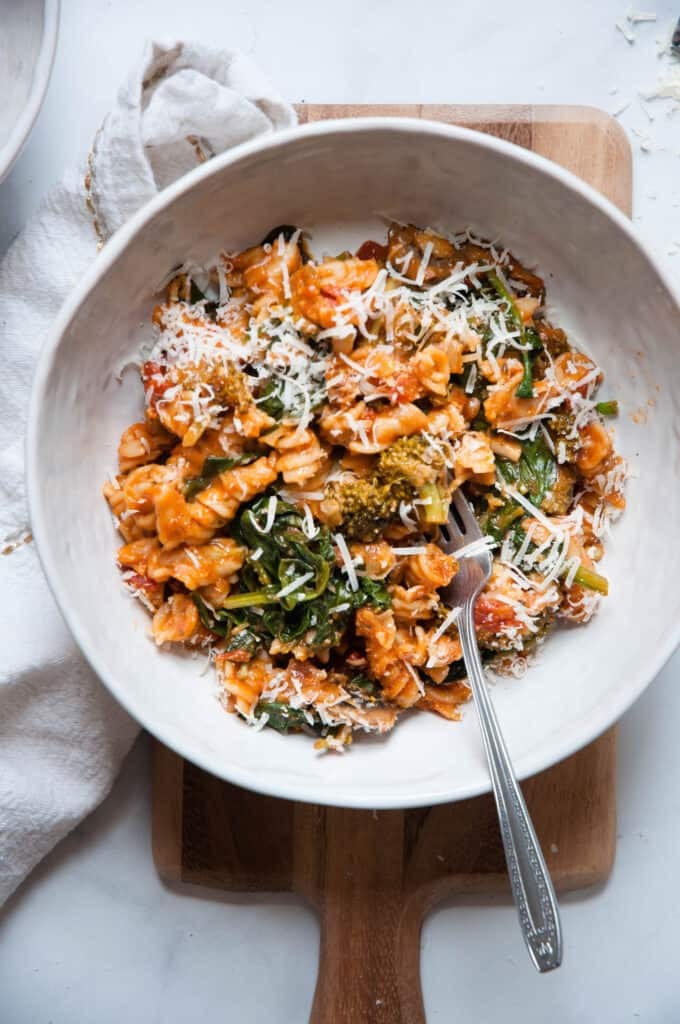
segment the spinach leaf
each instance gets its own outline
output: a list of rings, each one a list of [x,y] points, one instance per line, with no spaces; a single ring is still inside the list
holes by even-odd
[[[284,702],[260,700],[256,706],[255,713],[257,718],[264,714],[268,714],[267,726],[277,731],[285,734],[291,730],[296,731],[305,727],[309,729],[310,725],[302,709],[292,707]],[[322,724],[316,718],[314,723]]]
[[[206,297],[201,289],[196,284],[192,277],[190,284],[189,302],[192,304],[197,304],[205,300]]]
[[[327,395],[324,374],[319,368],[310,379],[308,388],[304,392],[300,389],[290,390],[285,388],[281,380],[271,377],[264,382],[257,393],[257,402],[258,408],[276,420],[281,420],[284,416],[296,419],[303,413],[308,397],[310,404],[310,409],[315,410],[326,401]]]
[[[229,652],[240,651],[245,652],[249,657],[254,655],[261,645],[260,637],[246,626],[236,631],[232,631],[226,645],[225,650]]]
[[[542,343],[538,332],[532,327],[525,328],[514,298],[496,272],[492,271],[487,274],[487,280],[499,297],[506,302],[508,309],[508,317],[513,325],[519,332],[521,341],[524,347],[522,353],[523,375],[515,393],[517,397],[525,399],[533,397],[533,363],[532,352],[537,351],[542,348]]]
[[[391,598],[384,581],[380,580],[374,580],[367,577],[359,577],[359,589],[355,592],[349,592],[350,596],[350,600],[355,609],[368,604],[383,610],[391,606]]]
[[[532,353],[542,348],[541,340],[535,329],[531,328],[522,329],[522,340],[524,344],[530,346],[522,350],[523,376],[515,392],[516,396],[520,398],[533,398],[533,358]]]
[[[192,592],[191,597],[198,611],[200,621],[205,628],[223,637],[227,635],[228,627],[220,622],[198,593]]]
[[[257,402],[258,408],[262,411],[276,420],[280,420],[285,412],[285,406],[281,396],[281,387],[280,382],[271,377],[264,385],[260,391]]]
[[[183,494],[187,501],[192,500],[196,495],[209,486],[215,477],[237,466],[244,465],[251,463],[260,457],[260,453],[243,453],[243,454],[231,457],[208,456],[204,461],[200,476],[188,478],[184,487]]]
[[[530,499],[534,505],[540,506],[546,494],[554,485],[557,475],[557,463],[543,436],[539,434],[534,441],[524,443],[519,461],[515,462],[502,458],[497,458],[497,466],[501,475],[506,482],[513,485]]]
[[[220,624],[229,623],[228,629],[246,628],[261,640],[261,646],[269,646],[271,639],[278,639],[285,645],[301,642],[314,649],[323,649],[337,644],[348,626],[352,613],[366,604],[382,609],[389,607],[391,600],[385,583],[360,576],[357,591],[351,590],[346,577],[336,565],[334,546],[330,532],[326,526],[318,526],[315,536],[309,538],[303,530],[304,518],[296,507],[278,498],[272,527],[266,534],[261,531],[267,516],[271,495],[265,493],[243,508],[231,529],[232,536],[251,550],[260,549],[257,559],[247,558],[239,574],[239,593],[228,596],[214,616]],[[308,576],[302,586],[282,595],[288,584]]]
[[[283,224],[273,228],[266,234],[261,243],[261,245],[272,245],[277,241],[279,236],[282,235],[287,243],[298,230],[295,226],[287,224]]]
[[[517,503],[509,499],[499,508],[487,514],[483,521],[484,525],[484,533],[490,535],[498,542],[502,541],[507,532],[517,520],[526,514],[523,508]]]
[[[445,684],[468,678],[467,677],[467,669],[464,660],[462,659],[450,664],[445,680]]]
[[[350,678],[346,685],[346,689],[368,703],[372,703],[382,698],[382,690],[380,686],[377,682],[366,675],[359,673]]]

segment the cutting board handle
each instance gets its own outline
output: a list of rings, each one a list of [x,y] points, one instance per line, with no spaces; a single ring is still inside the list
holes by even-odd
[[[307,874],[300,890],[307,889],[319,909],[321,925],[319,971],[310,1020],[311,1024],[425,1024],[420,977],[420,935],[423,915],[420,901],[404,902],[404,816],[402,812],[372,812],[333,808],[309,808],[307,826],[297,831],[301,823],[296,815],[296,845],[303,841],[307,848],[295,865]]]

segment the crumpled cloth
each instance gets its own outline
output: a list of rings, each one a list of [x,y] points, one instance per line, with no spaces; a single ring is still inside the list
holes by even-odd
[[[295,111],[275,93],[257,68],[243,54],[187,43],[148,43],[96,137],[88,160],[70,173],[50,192],[0,264],[0,346],[3,358],[0,385],[0,551],[0,613],[4,633],[0,666],[0,905],[39,860],[106,796],[138,731],[138,725],[114,701],[80,655],[51,596],[30,537],[24,487],[24,435],[31,382],[40,347],[61,304],[106,240],[152,196],[200,162],[241,142],[296,124]]]

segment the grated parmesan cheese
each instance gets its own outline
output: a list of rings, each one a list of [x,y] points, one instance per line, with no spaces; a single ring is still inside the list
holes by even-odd
[[[430,640],[430,646],[436,642],[456,621],[462,612],[462,606],[459,606],[450,610],[442,622],[431,637]]]
[[[401,659],[402,663],[409,672],[415,682],[420,694],[424,696],[425,694],[425,688],[422,680],[416,669],[408,662],[404,659]]]
[[[308,505],[304,502],[304,510],[303,531],[308,539],[313,539],[319,532],[319,528],[315,524],[311,510]]]
[[[346,572],[350,589],[355,592],[358,590],[358,578],[356,573],[355,562],[352,558],[346,542],[342,534],[338,533],[333,535],[343,562],[343,567],[342,571]]]
[[[310,571],[295,579],[285,586],[275,595],[277,599],[288,596],[304,586],[304,584],[314,577],[314,572]]]
[[[495,547],[497,542],[490,536],[487,535],[468,544],[458,549],[454,552],[457,559],[469,557],[473,557],[491,550]]]
[[[272,495],[268,502],[265,523],[261,528],[256,521],[254,514],[252,517],[253,524],[258,531],[263,534],[267,534],[271,532],[275,519],[278,500],[276,495]]]

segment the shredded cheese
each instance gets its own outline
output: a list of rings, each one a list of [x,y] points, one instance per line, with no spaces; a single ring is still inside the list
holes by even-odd
[[[314,572],[310,571],[292,581],[277,592],[276,597],[278,599],[288,596],[301,588],[307,582],[314,577]]]
[[[492,537],[488,535],[473,541],[468,544],[463,546],[455,551],[455,557],[458,559],[469,557],[473,557],[491,550],[495,547],[497,543]]]
[[[348,584],[351,590],[356,592],[359,585],[355,567],[355,562],[352,558],[345,539],[342,534],[338,533],[333,535],[343,562],[342,571],[346,572],[348,579]]]
[[[308,505],[304,502],[304,512],[303,531],[309,540],[315,538],[319,532],[319,528],[315,525],[313,516],[311,510]]]
[[[417,670],[408,662],[404,659],[401,659],[402,663],[409,672],[413,679],[421,695],[425,695],[425,690],[423,682]]]
[[[509,485],[496,483],[500,490],[505,492],[526,510],[530,516],[534,518],[553,534],[561,535],[561,531],[535,506],[523,495],[513,487]]]
[[[272,495],[268,502],[265,523],[262,527],[257,523],[254,514],[252,517],[253,526],[262,534],[267,534],[271,532],[275,519],[278,499],[277,499],[276,495]]]
[[[430,638],[430,646],[442,637],[442,635],[456,622],[462,611],[462,606],[451,609]]]

